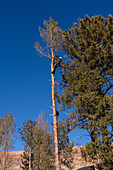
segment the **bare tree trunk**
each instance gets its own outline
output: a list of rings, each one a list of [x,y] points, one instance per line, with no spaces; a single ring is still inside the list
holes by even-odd
[[[3,155],[3,170],[7,169],[6,168],[6,160],[7,148],[6,150],[7,146],[7,134],[5,138],[6,138],[5,141],[6,139],[5,144]]]
[[[29,170],[31,170],[31,148],[30,146],[29,153]]]
[[[5,170],[6,162],[6,153],[4,151],[3,158],[3,170]]]
[[[54,75],[55,74],[51,73],[52,83],[52,101],[53,107],[52,105],[53,113],[53,126],[54,138],[55,152],[55,158],[56,170],[60,170],[60,165],[59,154],[59,150],[58,137],[58,133],[57,120],[56,111],[55,96],[55,88]],[[52,54],[52,59],[51,66],[51,70],[53,70],[54,58],[53,52]]]

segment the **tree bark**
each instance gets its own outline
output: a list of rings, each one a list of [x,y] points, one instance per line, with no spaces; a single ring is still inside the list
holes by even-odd
[[[51,73],[52,85],[52,102],[53,116],[53,126],[54,138],[55,152],[55,160],[56,170],[60,170],[60,166],[59,151],[58,136],[58,132],[57,121],[56,111],[55,96],[55,88],[54,75],[55,74]],[[51,72],[53,70],[54,58],[53,52],[52,54],[51,68]]]

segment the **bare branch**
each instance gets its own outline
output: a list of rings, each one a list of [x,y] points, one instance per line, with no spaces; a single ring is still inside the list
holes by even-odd
[[[80,130],[82,128],[77,128],[72,130],[67,134],[69,135],[73,132],[77,130]]]
[[[69,142],[71,142],[76,139],[79,138],[79,139],[85,136],[90,136],[88,135],[84,135],[76,137]]]
[[[65,112],[64,111],[65,114],[71,117],[70,114],[69,114]]]
[[[40,43],[36,42],[35,45],[36,50],[42,55],[47,57],[50,58],[50,55],[49,54],[47,55],[39,44]]]

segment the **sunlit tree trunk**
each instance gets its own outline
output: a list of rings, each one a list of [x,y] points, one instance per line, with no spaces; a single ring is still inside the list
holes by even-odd
[[[55,162],[56,170],[60,170],[60,165],[59,152],[58,141],[58,137],[57,120],[56,112],[55,97],[55,90],[54,75],[53,68],[54,64],[55,54],[57,54],[57,52],[61,52],[62,48],[62,44],[63,40],[61,30],[58,26],[58,23],[56,22],[50,17],[49,22],[45,21],[44,22],[44,27],[45,25],[46,29],[41,29],[43,28],[39,27],[40,35],[46,44],[46,48],[44,48],[41,46],[40,46],[39,42],[37,42],[35,43],[35,47],[40,54],[47,57],[51,59],[51,71],[52,87],[52,101],[53,117],[53,128],[54,136],[55,152]]]
[[[54,137],[55,151],[55,158],[56,170],[60,170],[60,166],[59,153],[58,137],[58,133],[57,120],[56,111],[55,96],[55,86],[54,75],[55,74],[51,73],[52,85],[52,102],[53,116],[53,127]],[[51,70],[53,70],[54,58],[53,51],[52,53],[51,68]]]

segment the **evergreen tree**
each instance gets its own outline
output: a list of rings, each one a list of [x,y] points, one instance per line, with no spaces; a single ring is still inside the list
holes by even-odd
[[[54,170],[54,164],[53,147],[53,139],[48,129],[49,129],[43,113],[41,113],[41,114],[36,121],[32,121],[30,120],[26,121],[23,123],[23,127],[20,129],[19,130],[22,141],[24,141],[25,145],[25,151],[23,155],[22,156],[22,165],[21,167],[26,170],[28,169],[35,170],[44,170],[42,169]]]
[[[55,169],[54,164],[55,163],[54,160],[55,160],[54,155],[54,148],[53,137],[49,130],[48,124],[46,118],[45,120],[45,116],[42,112],[41,114],[38,118],[36,122],[37,122],[36,127],[34,131],[34,141],[35,145],[34,152],[34,161],[35,167],[34,165],[34,170],[41,170],[39,169],[43,170],[47,169],[48,170],[53,170]]]
[[[107,19],[103,18],[101,15],[90,18],[87,14],[84,19],[79,19],[79,23],[74,23],[72,28],[68,31],[63,32],[65,39],[63,46],[65,51],[68,52],[62,65],[62,72],[61,72],[63,80],[62,87],[62,92],[60,96],[60,104],[66,109],[71,109],[72,112],[67,120],[70,122],[70,130],[71,130],[77,127],[87,130],[91,138],[91,142],[86,145],[86,150],[82,151],[83,155],[88,159],[99,160],[98,168],[101,169],[108,170],[113,169],[113,146],[110,144],[112,143],[113,117],[112,115],[113,111],[112,107],[113,101],[113,94],[111,90],[113,86],[113,18],[110,14]]]
[[[62,46],[63,38],[61,30],[58,26],[58,23],[56,22],[50,17],[49,21],[44,21],[44,23],[45,29],[43,29],[40,27],[39,26],[40,35],[45,43],[46,44],[44,48],[41,48],[43,47],[39,45],[39,42],[37,42],[35,43],[35,47],[38,52],[38,53],[51,59],[51,71],[52,89],[52,100],[53,118],[53,128],[54,136],[55,154],[55,160],[56,170],[60,170],[59,150],[58,142],[57,119],[56,109],[55,96],[55,86],[54,77],[55,71],[58,66],[58,65],[61,61],[61,57],[58,57],[58,55],[61,51],[62,50]]]
[[[23,124],[23,127],[20,129],[19,130],[20,135],[21,139],[24,143],[26,145],[24,145],[25,147],[24,148],[25,152],[22,156],[23,158],[22,165],[23,163],[22,168],[26,170],[27,170],[27,168],[30,170],[32,170],[33,166],[33,160],[34,162],[33,156],[34,146],[35,148],[34,143],[34,129],[36,125],[36,121],[28,120],[29,121],[25,121]]]

